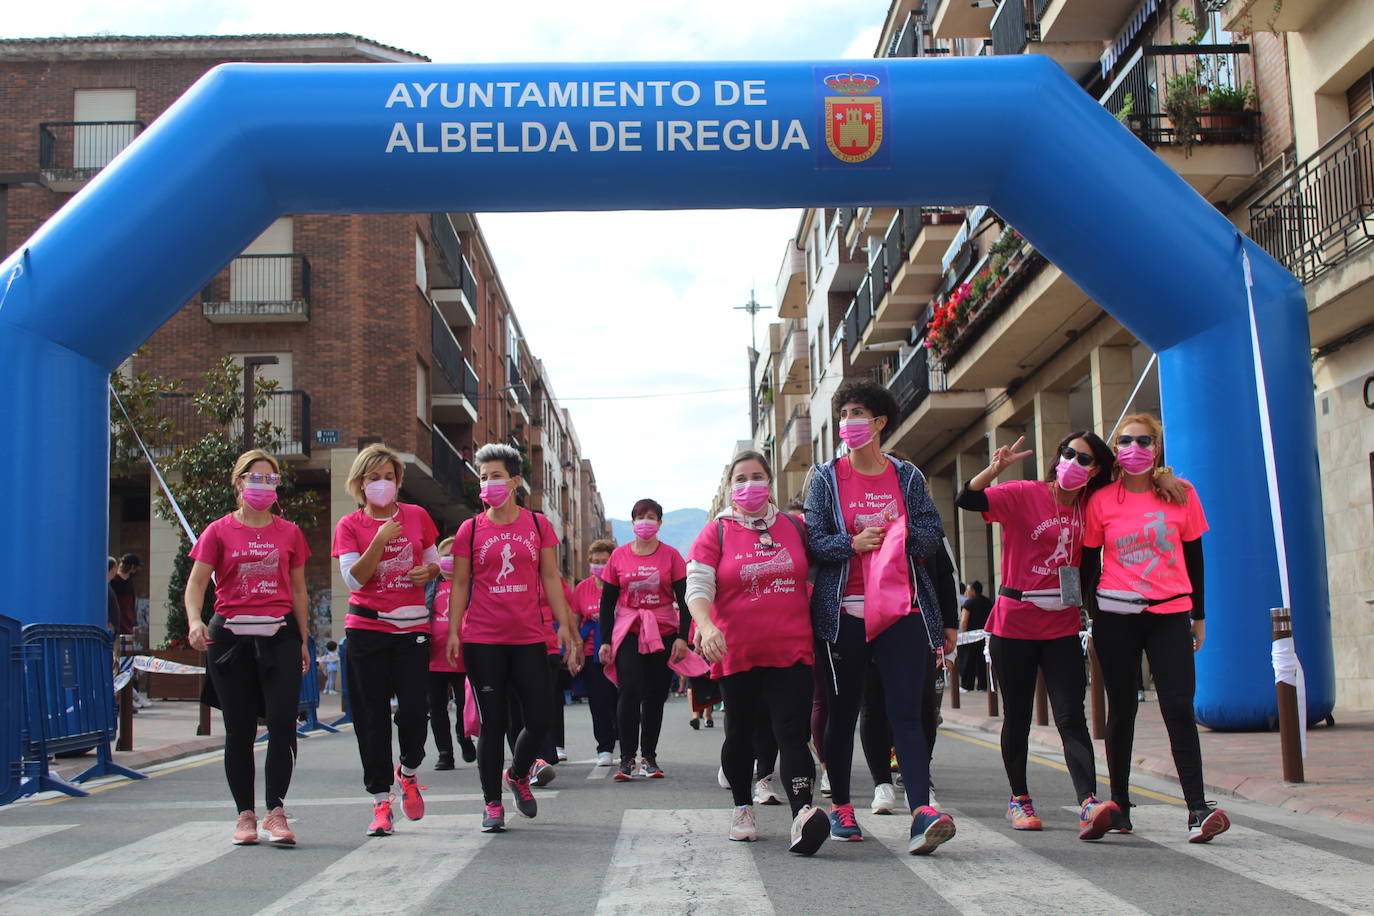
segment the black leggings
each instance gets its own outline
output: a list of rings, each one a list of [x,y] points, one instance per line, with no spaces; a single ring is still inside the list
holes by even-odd
[[[804,806],[812,804],[812,788],[815,777],[814,765],[806,745],[809,728],[809,689],[811,682],[811,665],[797,664],[786,668],[762,667],[724,676],[719,681],[726,708],[725,736],[721,751],[721,762],[736,805],[752,805],[753,772],[757,723],[760,718],[770,720],[780,759],[782,782],[794,815]]]
[[[1138,696],[1139,667],[1142,653],[1148,658],[1155,683],[1160,710],[1166,729],[1185,801],[1194,809],[1205,802],[1200,744],[1194,714],[1195,675],[1190,616],[1187,612],[1124,614],[1099,612],[1094,619],[1093,640],[1101,665],[1108,702],[1106,749],[1112,798],[1124,811],[1129,803],[1129,780]]]
[[[755,764],[754,779],[760,780],[775,773],[778,760],[779,747],[767,704],[759,704],[755,719],[755,724],[752,737],[752,751]],[[729,716],[727,710],[727,730]],[[760,670],[775,670],[773,669],[756,669]]]
[[[639,653],[637,633],[630,633],[625,636],[615,660],[619,691],[617,711],[621,763],[632,761],[640,751],[645,758],[655,762],[664,709],[671,683],[671,670],[668,666],[668,649],[646,654]],[[676,637],[665,637],[665,643]]]
[[[892,732],[887,718],[886,701],[876,664],[870,664],[866,681],[859,725],[860,740],[875,788],[881,784],[893,782],[890,756],[893,746]],[[938,733],[940,694],[938,687],[936,666],[932,665],[929,670],[923,695],[922,712],[922,729],[926,739],[928,755],[933,760],[933,752]]]
[[[524,645],[463,644],[465,666],[478,703],[481,725],[478,746],[478,767],[485,802],[499,802],[501,798],[506,732],[512,700],[519,702],[524,713],[524,727],[515,743],[510,769],[515,774],[528,775],[549,726],[548,675],[545,645],[541,643]]]
[[[610,752],[614,749],[617,731],[616,721],[617,689],[605,676],[603,667],[595,656],[588,656],[582,673],[589,700],[591,717],[597,752]]]
[[[453,735],[457,735],[461,741],[465,739],[463,728],[466,693],[465,687],[466,675],[462,672],[440,671],[431,670],[429,674],[430,700],[430,725],[437,751],[452,757],[454,752]],[[451,734],[448,710],[450,696],[455,700],[457,714]]]
[[[428,681],[429,633],[395,633],[349,628],[345,644],[348,698],[361,758],[366,791],[374,796],[390,792],[395,781],[393,769],[391,697],[395,696],[397,703],[394,719],[401,765],[413,771],[424,761],[429,701]]]
[[[290,620],[272,637],[236,637],[217,622],[211,625],[207,650],[207,670],[221,707],[225,733],[224,768],[237,811],[255,811],[255,775],[254,744],[257,732],[260,700],[265,703],[268,738],[265,766],[266,784],[265,798],[267,811],[281,806],[290,786],[297,748],[296,720],[301,684],[301,641],[294,620]]]
[[[876,668],[886,702],[887,714],[910,808],[913,812],[929,803],[929,746],[924,727],[925,695],[934,659],[920,612],[905,615],[869,643],[866,638],[864,620],[841,613],[836,643],[826,646],[832,676],[826,680],[828,715],[825,739],[825,754],[834,805],[850,804],[850,772],[852,761],[854,729],[859,716],[870,660]]]
[[[538,747],[537,757],[550,764],[557,765],[557,749],[563,739],[563,710],[561,685],[562,657],[556,654],[546,655],[546,663],[549,673],[548,681],[550,689],[549,706],[549,724]],[[511,697],[506,732],[507,745],[514,753],[524,722],[523,708],[519,701],[519,696]]]
[[[1079,803],[1096,794],[1095,758],[1084,710],[1087,681],[1082,643],[1076,634],[1048,640],[1015,639],[989,635],[989,646],[993,667],[1005,710],[1000,742],[1005,769],[1013,796],[1029,795],[1027,776],[1028,739],[1031,723],[1038,673],[1043,672],[1049,698],[1064,751],[1064,757]]]

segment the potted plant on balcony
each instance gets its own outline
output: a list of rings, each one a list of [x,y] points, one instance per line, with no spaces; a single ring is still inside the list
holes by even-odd
[[[1203,92],[1196,67],[1190,66],[1166,79],[1163,108],[1173,132],[1173,143],[1183,147],[1185,154],[1189,154],[1193,145],[1197,142],[1200,126],[1200,117],[1203,107]]]
[[[1207,90],[1203,102],[1205,111],[1202,117],[1202,127],[1209,130],[1231,134],[1239,134],[1243,132],[1246,124],[1246,113],[1254,103],[1254,91],[1251,83],[1247,81],[1243,86],[1216,85]]]

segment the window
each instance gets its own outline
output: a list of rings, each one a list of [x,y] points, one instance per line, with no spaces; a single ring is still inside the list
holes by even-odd
[[[429,371],[427,366],[417,358],[416,369],[416,398],[417,418],[427,426],[430,422]]]
[[[417,232],[415,236],[415,283],[422,292],[428,293],[427,271],[425,259],[425,246],[422,236]]]
[[[276,220],[241,252],[245,257],[236,258],[230,265],[230,300],[237,302],[284,303],[293,301],[293,275],[294,225],[292,217],[283,217]]]
[[[88,89],[74,91],[74,121],[78,122],[73,139],[73,167],[77,169],[102,169],[126,146],[133,140],[136,130],[136,91],[132,89]]]

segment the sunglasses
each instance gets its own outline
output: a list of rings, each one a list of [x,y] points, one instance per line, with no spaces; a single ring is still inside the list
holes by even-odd
[[[1071,447],[1067,446],[1060,451],[1060,457],[1066,460],[1075,461],[1080,465],[1086,467],[1094,463],[1095,457],[1090,453],[1079,452]]]
[[[1151,435],[1142,435],[1133,437],[1128,435],[1122,435],[1117,438],[1116,442],[1117,446],[1122,448],[1130,446],[1134,442],[1145,448],[1149,448],[1155,443],[1155,437]]]
[[[239,476],[248,482],[256,484],[267,484],[275,486],[280,484],[281,480],[281,475],[273,473],[271,474],[248,473]]]

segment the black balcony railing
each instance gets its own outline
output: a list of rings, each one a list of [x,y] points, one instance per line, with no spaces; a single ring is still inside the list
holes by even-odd
[[[145,125],[140,121],[104,121],[100,122],[44,122],[39,125],[39,169],[46,173],[72,173],[67,178],[89,177],[105,166],[143,130]]]
[[[867,330],[873,317],[873,301],[871,279],[871,273],[866,275],[861,282],[854,299],[853,310],[855,314],[855,335],[851,340],[852,346],[857,346],[862,337]]]
[[[1044,14],[1047,9],[1053,2],[1053,0],[1034,0],[1033,7],[1035,20],[1038,22],[1042,19]]]
[[[833,355],[844,342],[846,338],[846,321],[841,321],[834,329],[831,336],[829,353]]]
[[[894,37],[889,47],[887,56],[894,58],[908,58],[918,56],[923,20],[912,14],[908,18],[900,30]]]
[[[281,255],[242,255],[234,259],[226,270],[217,275],[202,292],[202,312],[207,317],[310,317],[311,273],[309,260],[301,255],[285,254]]]
[[[531,393],[520,372],[517,362],[512,358],[507,356],[507,379],[509,388],[514,394],[517,400],[527,415],[531,415]]]
[[[838,210],[838,222],[839,236],[842,241],[850,226],[857,217],[857,207],[845,207]]]
[[[992,19],[990,27],[993,53],[997,55],[1007,55],[1020,54],[1028,43],[1028,34],[1025,4],[1025,0],[1002,0]]]
[[[268,394],[266,405],[255,409],[254,425],[258,430],[265,421],[269,426],[276,443],[268,443],[258,439],[254,444],[261,448],[272,447],[278,455],[310,457],[313,433],[310,396],[302,390],[274,390]],[[165,455],[173,449],[199,440],[213,432],[223,433],[232,441],[242,440],[243,432],[242,419],[226,424],[221,424],[197,411],[193,396],[188,394],[167,394],[161,400],[161,414],[172,421],[175,431],[165,439],[167,447],[155,450],[155,454]]]
[[[463,255],[458,236],[447,213],[437,212],[431,214],[431,235],[436,244],[445,267],[453,284],[462,290],[470,306],[475,310],[477,293],[475,278],[466,259]]]
[[[1221,45],[1176,45],[1146,46],[1122,71],[1098,101],[1110,112],[1120,118],[1141,140],[1150,145],[1240,143],[1252,143],[1257,139],[1260,113],[1254,110],[1215,110],[1217,97],[1230,95],[1230,109],[1254,80],[1249,44]],[[1195,123],[1181,130],[1167,112],[1170,91],[1182,93]]]
[[[1003,281],[979,306],[976,312],[941,356],[943,366],[953,366],[981,337],[995,320],[1007,310],[1029,283],[1048,263],[1044,256],[1033,250],[1015,262],[1005,275]]]
[[[434,363],[440,369],[441,378],[436,378],[436,389],[443,393],[462,394],[475,402],[478,390],[477,378],[469,363],[464,358],[459,345],[442,314],[438,309],[432,307],[431,324],[431,341]]]
[[[1306,284],[1374,242],[1374,107],[1353,120],[1349,125],[1260,196],[1249,208],[1251,237]]]
[[[898,418],[888,426],[893,427],[904,420],[921,405],[930,392],[929,363],[929,349],[919,345],[905,363],[900,366],[886,385],[898,404]]]
[[[432,431],[432,457],[431,466],[435,481],[441,485],[455,503],[470,504],[469,491],[476,486],[476,480],[468,466],[457,450],[437,428]]]

